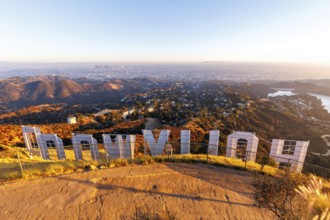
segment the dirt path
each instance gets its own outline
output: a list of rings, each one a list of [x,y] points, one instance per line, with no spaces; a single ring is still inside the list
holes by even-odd
[[[330,135],[329,134],[327,135],[322,135],[321,137],[326,143],[328,147],[330,147],[330,140],[329,142],[330,138]],[[330,149],[328,149],[326,153],[324,154],[321,155],[323,156],[330,156]]]
[[[161,127],[161,123],[160,123],[159,119],[155,118],[147,118],[146,117],[147,121],[145,124],[145,129],[149,130],[153,130],[153,129]]]
[[[330,134],[326,134],[328,135],[322,135],[321,138],[324,139],[325,143],[326,141],[327,146],[329,146],[330,148]]]
[[[179,163],[177,164],[155,164],[151,165],[126,167],[66,175],[58,177],[51,177],[29,181],[23,181],[7,184],[0,187],[0,215],[2,219],[108,219],[130,219],[135,213],[137,208],[142,207],[153,213],[164,213],[168,212],[174,215],[179,219],[271,219],[275,217],[269,212],[253,206],[251,176],[248,172],[202,164],[189,164]]]

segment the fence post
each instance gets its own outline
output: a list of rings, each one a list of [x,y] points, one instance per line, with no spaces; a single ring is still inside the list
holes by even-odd
[[[134,148],[133,150],[133,154],[131,152],[131,165],[135,164],[134,163],[134,155],[133,157],[134,152]],[[132,149],[132,148],[131,147],[131,149]]]
[[[249,151],[246,151],[245,158],[245,169],[247,169],[247,160]]]
[[[22,178],[24,178],[24,172],[22,164],[20,158],[19,154],[17,152],[18,162],[19,160],[20,169],[22,174]]]
[[[209,149],[208,148],[209,146],[207,144],[207,165],[209,161]]]
[[[144,156],[146,156],[146,141],[144,137]]]

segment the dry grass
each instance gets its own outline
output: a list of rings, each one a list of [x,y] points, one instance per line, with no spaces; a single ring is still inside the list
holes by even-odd
[[[84,168],[82,163],[77,161],[48,161],[40,162],[42,161],[37,162],[33,161],[27,162],[25,160],[22,164],[23,173],[21,170],[20,164],[16,162],[12,163],[2,163],[0,169],[0,181],[4,180],[19,179],[17,178],[29,179],[42,176],[56,175],[74,172],[80,169],[80,170]]]
[[[262,171],[261,170],[261,165],[257,163],[250,161],[246,162],[241,159],[231,158],[226,157],[222,156],[214,156],[200,155],[196,155],[189,154],[185,155],[174,155],[169,157],[165,156],[154,157],[155,162],[176,162],[197,163],[207,163],[212,164],[218,166],[232,167],[233,168],[244,169],[252,171],[256,171],[270,174],[275,174],[278,169],[274,167],[269,166],[265,166]]]
[[[43,176],[56,175],[74,172],[78,170],[82,170],[84,167],[84,163],[82,162],[71,160],[59,160],[53,159],[53,155],[56,155],[56,149],[51,149],[49,150],[52,160],[43,160],[39,155],[35,155],[30,159],[29,154],[25,148],[10,148],[10,150],[16,152],[10,157],[0,158],[0,181],[4,181],[8,180],[21,178],[25,179],[29,179],[38,177]],[[70,158],[71,157],[69,149],[67,152]],[[21,161],[22,168],[19,166]]]
[[[314,216],[313,219],[330,219],[330,211],[329,213],[330,205],[330,194],[323,191],[323,184],[322,180],[314,176],[312,176],[309,183],[306,185],[300,185],[296,191],[308,204],[307,211],[307,216],[304,217],[307,219],[311,217],[309,216]]]
[[[242,159],[230,158],[223,156],[208,156],[204,154],[197,155],[193,154],[166,156],[160,156],[156,157],[144,156],[136,158],[132,161],[130,160],[118,159],[109,161],[107,157],[104,149],[100,149],[101,162],[93,161],[89,150],[84,150],[83,155],[84,161],[75,161],[74,152],[72,148],[65,148],[67,160],[57,160],[56,151],[55,149],[49,149],[51,160],[44,160],[38,155],[38,151],[34,154],[33,158],[29,158],[29,154],[25,148],[12,147],[10,150],[15,152],[14,156],[2,158],[0,158],[0,181],[12,179],[25,178],[33,178],[41,176],[57,175],[84,170],[90,170],[106,168],[111,168],[121,166],[126,166],[130,163],[147,165],[156,162],[171,162],[200,163],[208,163],[217,166],[222,166],[240,169],[245,169],[251,171],[255,171],[270,174],[272,175],[276,173],[278,169],[267,165],[263,169],[260,164],[250,161],[246,163]],[[17,155],[19,155],[23,168],[23,176],[21,171]],[[325,186],[330,184],[329,182],[323,181]]]
[[[39,152],[34,153],[32,158],[29,157],[29,154],[25,148],[12,148],[10,149],[16,153],[11,157],[0,158],[0,181],[4,181],[23,178],[24,179],[30,179],[45,176],[58,175],[80,171],[85,170],[91,170],[115,167],[122,166],[126,166],[130,163],[126,160],[120,159],[109,161],[107,160],[106,155],[104,149],[100,149],[101,162],[93,161],[89,150],[84,150],[83,155],[84,161],[76,161],[75,159],[74,152],[72,148],[66,148],[65,151],[67,159],[65,160],[58,160],[57,158],[56,149],[49,149],[49,153],[51,160],[43,160],[40,155],[36,154]],[[22,165],[23,172],[21,171],[20,162]]]
[[[83,151],[83,155],[84,161],[75,161],[73,149],[64,149],[68,160],[56,160],[56,149],[49,149],[49,153],[52,160],[43,160],[39,155],[34,155],[33,158],[29,158],[28,154],[25,149],[19,148],[16,153],[20,155],[23,171],[23,176],[22,174],[17,156],[14,158],[6,158],[0,159],[0,180],[16,179],[21,178],[28,179],[42,176],[57,175],[73,172],[85,169],[86,170],[91,170],[103,168],[109,168],[122,166],[126,166],[130,163],[147,165],[155,162],[175,162],[198,163],[207,163],[219,166],[223,166],[242,169],[245,169],[253,171],[261,171],[261,165],[254,162],[248,162],[246,163],[240,159],[230,158],[220,156],[194,155],[190,154],[186,155],[162,156],[155,157],[145,156],[130,161],[123,159],[119,159],[108,161],[105,156],[105,153],[103,149],[100,150],[101,162],[92,161],[91,158],[90,151]],[[273,167],[266,166],[262,172],[269,173],[275,173],[277,169]]]

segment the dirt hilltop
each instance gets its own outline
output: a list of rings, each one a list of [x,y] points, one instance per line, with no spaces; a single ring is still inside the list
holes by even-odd
[[[141,209],[147,210],[151,213],[169,213],[179,219],[274,219],[275,217],[267,210],[258,208],[253,205],[252,190],[252,176],[249,172],[203,164],[170,163],[172,164],[163,164],[141,165],[94,171],[45,178],[28,181],[22,181],[1,185],[0,190],[0,216],[5,219],[130,219],[136,214],[136,210]]]

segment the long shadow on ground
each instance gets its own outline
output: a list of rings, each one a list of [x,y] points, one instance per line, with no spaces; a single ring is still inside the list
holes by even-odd
[[[196,178],[226,189],[233,191],[251,199],[253,199],[252,193],[253,189],[251,185],[252,181],[252,174],[246,171],[242,170],[237,170],[230,168],[220,167],[212,165],[203,164],[199,164],[198,169],[192,164],[186,163],[169,163],[171,164],[166,164],[169,168],[175,171],[188,176]],[[232,177],[228,178],[228,176],[229,175]]]
[[[85,184],[91,186],[89,187],[94,187],[100,190],[104,190],[109,191],[104,194],[108,194],[115,190],[119,189],[128,191],[134,193],[142,193],[154,195],[166,196],[181,199],[193,200],[198,201],[206,201],[224,203],[231,205],[237,205],[241,206],[254,207],[254,205],[244,203],[236,202],[230,202],[227,200],[214,199],[206,198],[198,196],[195,196],[180,194],[161,192],[158,191],[154,189],[148,190],[139,189],[134,187],[130,187],[112,184],[104,184],[81,180],[63,176],[61,177],[53,177],[59,180],[71,181],[80,183],[81,184]],[[178,169],[178,167],[175,168]]]

